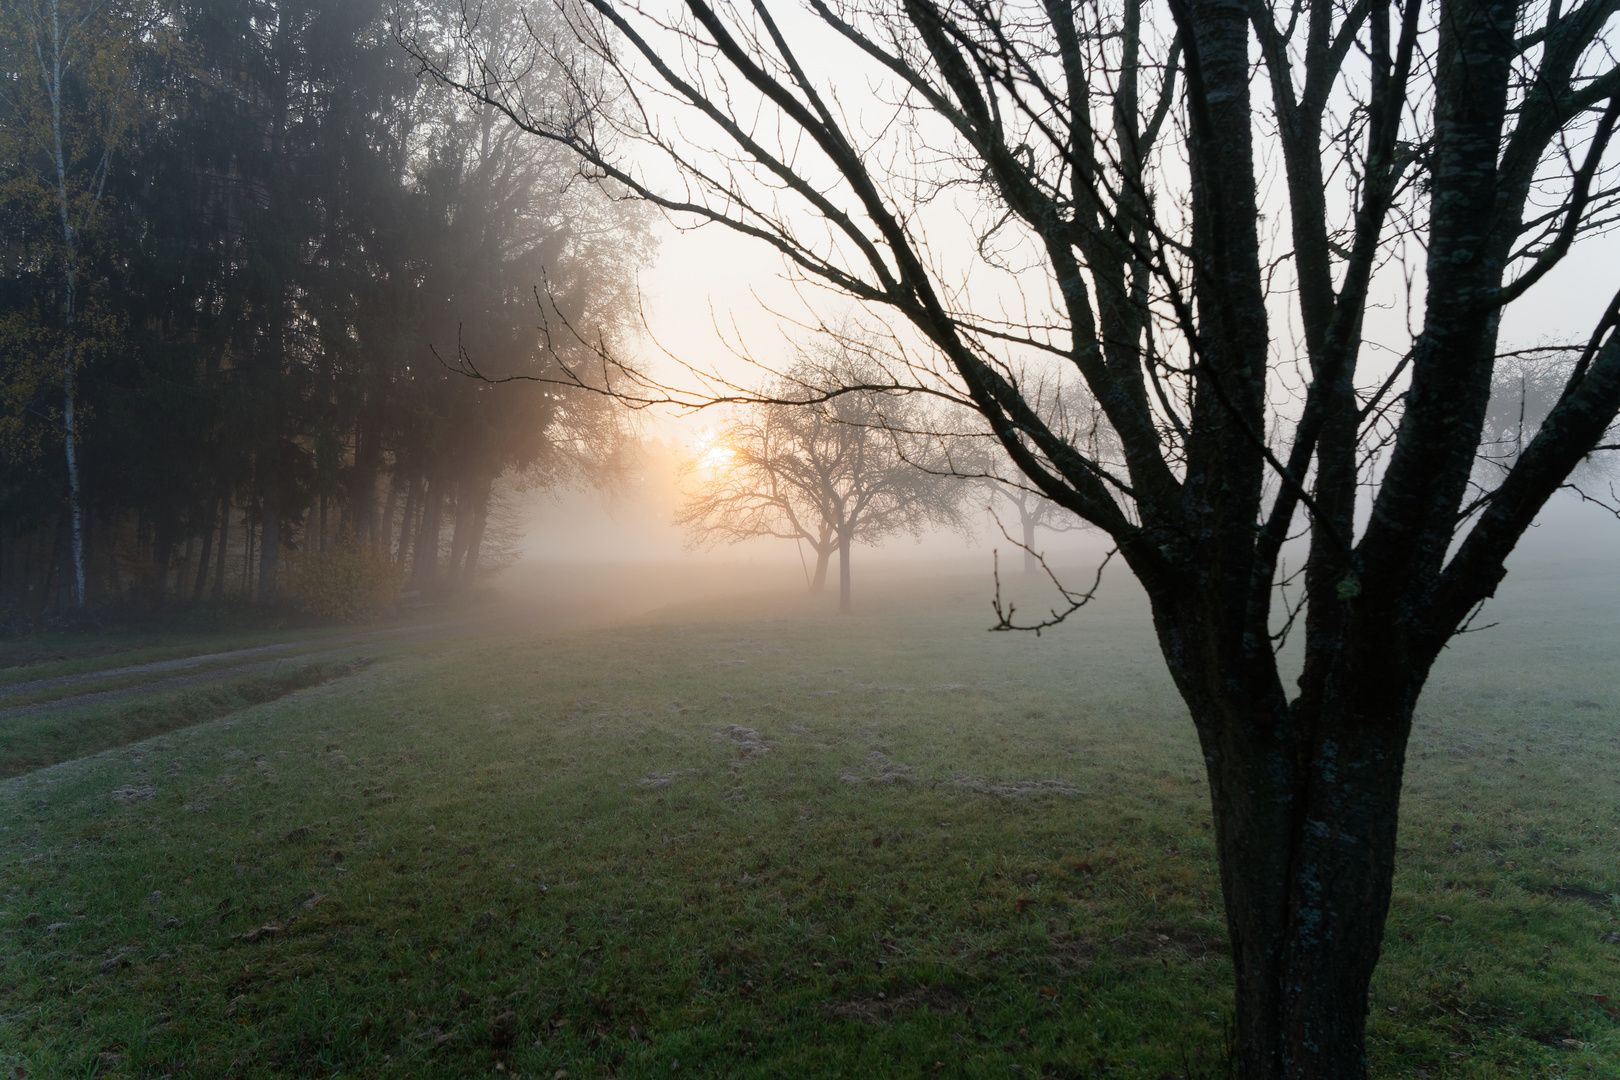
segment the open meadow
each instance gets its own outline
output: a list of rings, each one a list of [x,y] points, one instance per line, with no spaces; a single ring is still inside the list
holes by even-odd
[[[991,634],[987,573],[861,577],[854,616],[838,617],[827,599],[776,590],[679,603],[612,623],[509,621],[482,633],[384,645],[306,685],[173,719],[173,730],[0,781],[0,1075],[23,1077],[1035,1077],[1225,1077],[1231,980],[1201,762],[1187,715],[1164,672],[1139,593],[1123,574],[1108,578],[1097,603],[1044,636]],[[1620,565],[1522,561],[1484,618],[1503,625],[1454,641],[1421,701],[1409,765],[1395,897],[1371,1005],[1371,1071],[1378,1078],[1620,1077]],[[151,734],[126,718],[152,703],[110,703],[74,713],[74,729]],[[39,722],[0,728],[0,755],[40,752]],[[52,654],[40,670],[83,669]]]

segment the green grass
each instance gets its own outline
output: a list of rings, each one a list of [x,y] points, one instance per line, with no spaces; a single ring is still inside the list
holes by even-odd
[[[1143,1077],[1223,1075],[1230,980],[1197,746],[1129,590],[1042,639],[987,634],[984,580],[943,578],[868,592],[867,613],[843,620],[808,602],[690,606],[640,623],[558,639],[513,635],[406,649],[350,677],[0,786],[0,1068],[35,1076],[430,1076]],[[1391,931],[1373,993],[1371,1047],[1376,1077],[1620,1076],[1620,948],[1613,892],[1620,888],[1620,699],[1613,684],[1617,578],[1530,569],[1503,588],[1510,629],[1459,640],[1420,707]],[[757,731],[770,751],[751,758],[730,725]]]
[[[11,777],[142,740],[223,716],[349,674],[366,665],[370,660],[322,661],[300,664],[292,658],[267,674],[174,690],[122,701],[74,706],[2,719],[5,734],[0,739],[0,778]],[[122,685],[115,682],[110,688],[99,684],[89,689],[97,692]]]
[[[121,676],[111,676],[88,681],[50,686],[26,692],[11,693],[0,698],[0,710],[57,702],[85,695],[107,693],[139,687],[176,677],[187,678],[203,676],[253,663],[290,664],[298,662],[307,650],[299,650],[247,658],[233,657],[211,660],[201,660],[184,668],[139,672]],[[36,762],[32,768],[69,759],[65,757],[53,760]],[[122,745],[122,741],[95,747],[101,749],[111,745]],[[81,756],[85,751],[80,751],[71,756]]]
[[[320,622],[291,608],[262,609],[251,605],[211,605],[147,615],[121,625],[111,622],[105,631],[79,633],[49,630],[0,637],[0,694],[15,684],[216,653],[278,645],[318,644],[328,640],[416,626],[427,627],[454,613],[465,616],[488,604],[493,595],[484,589],[448,602],[402,608],[386,616],[363,624]],[[68,691],[80,692],[81,683]],[[16,695],[7,705],[22,700]]]
[[[283,627],[275,629],[222,634],[168,630],[116,631],[105,634],[40,633],[0,641],[0,688],[20,683],[261,646],[318,639],[353,632],[352,628]]]

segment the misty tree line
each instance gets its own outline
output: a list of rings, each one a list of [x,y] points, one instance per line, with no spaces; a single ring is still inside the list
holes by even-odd
[[[484,556],[493,507],[511,487],[610,474],[618,461],[618,419],[604,398],[554,385],[487,386],[462,378],[442,364],[463,349],[492,371],[535,372],[567,359],[567,347],[548,348],[541,310],[608,339],[628,332],[635,309],[634,274],[653,251],[645,215],[576,181],[571,159],[515,133],[493,110],[437,87],[395,41],[400,22],[427,43],[452,14],[429,1],[400,7],[367,0],[20,0],[0,17],[0,609],[25,618],[94,601],[160,606],[236,599],[275,602],[283,557],[351,542],[407,568],[407,585],[438,594],[470,585]],[[516,12],[491,8],[481,31],[497,55]]]

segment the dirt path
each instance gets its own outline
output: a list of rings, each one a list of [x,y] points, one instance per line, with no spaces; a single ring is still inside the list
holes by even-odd
[[[441,621],[272,644],[72,674],[0,686],[0,700],[64,687],[85,686],[87,691],[48,701],[0,708],[0,721],[130,698],[268,672],[281,665],[352,656],[365,650],[523,628],[542,634],[579,631],[637,617],[662,607],[708,597],[752,594],[763,589],[790,588],[797,597],[798,579],[775,568],[722,565],[696,568],[688,565],[533,564],[508,571],[504,596],[490,604],[462,610]],[[138,684],[96,691],[97,682],[154,676]]]
[[[473,619],[285,643],[54,678],[4,687],[5,695],[142,674],[153,674],[278,652],[290,654],[244,664],[212,667],[207,671],[171,676],[113,690],[83,693],[50,701],[0,709],[0,720],[114,701],[268,672],[288,663],[326,660],[355,655],[369,648],[417,643],[506,629],[526,620],[518,613],[508,613],[503,617],[491,618],[485,613]]]
[[[68,686],[99,682],[113,679],[183,670],[229,660],[245,660],[251,657],[283,652],[296,652],[326,645],[342,645],[363,640],[382,639],[421,630],[420,625],[286,642],[216,653],[207,653],[174,659],[66,675],[0,686],[0,699]]]

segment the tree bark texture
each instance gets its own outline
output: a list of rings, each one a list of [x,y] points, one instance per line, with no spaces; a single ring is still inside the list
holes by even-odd
[[[1353,682],[1344,693],[1319,704],[1287,701],[1268,651],[1246,658],[1200,648],[1184,628],[1213,621],[1186,613],[1187,595],[1153,591],[1154,616],[1171,674],[1192,711],[1210,782],[1217,850],[1236,981],[1235,1057],[1239,1076],[1259,1080],[1302,1077],[1359,1080],[1367,1070],[1364,1049],[1369,983],[1378,959],[1392,888],[1400,791],[1416,689],[1410,680],[1380,678],[1375,650],[1359,649],[1338,674]]]
[[[50,108],[51,149],[63,245],[62,250],[64,280],[62,356],[61,373],[63,392],[63,444],[68,483],[68,511],[70,518],[71,549],[76,602],[81,606],[86,602],[86,591],[80,475],[77,452],[77,383],[74,334],[78,310],[78,236],[73,226],[62,112],[64,87],[63,53],[70,27],[62,25],[62,13],[54,2],[49,5],[48,43],[36,37],[36,52],[39,57]],[[37,30],[45,31],[42,22]]]

